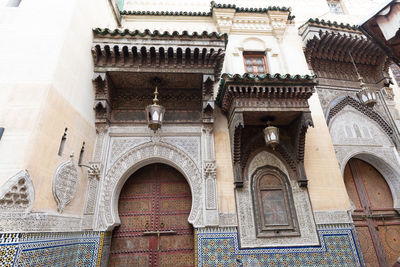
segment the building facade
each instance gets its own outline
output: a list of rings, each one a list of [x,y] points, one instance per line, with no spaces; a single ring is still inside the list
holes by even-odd
[[[0,265],[8,266],[107,266],[392,266],[400,255],[400,142],[399,87],[400,71],[384,53],[355,26],[366,12],[378,5],[378,1],[341,0],[275,1],[206,1],[124,0],[18,1],[0,0],[0,31],[3,37],[0,46],[0,180]],[[163,107],[166,113],[155,113],[148,107],[154,103]],[[163,123],[159,129],[149,127],[149,118]]]

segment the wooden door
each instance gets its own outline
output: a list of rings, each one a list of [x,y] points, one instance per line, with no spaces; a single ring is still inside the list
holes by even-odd
[[[113,231],[112,241],[109,262],[109,266],[194,266],[194,230],[187,220],[191,207],[191,194],[189,186],[183,176],[176,170],[164,164],[152,164],[138,170],[128,179],[121,192],[119,200],[119,214],[122,224]]]
[[[350,198],[355,208],[353,214],[353,218],[356,228],[365,262],[367,266],[382,266],[380,267],[392,266],[400,255],[400,216],[393,208],[393,201],[390,189],[381,174],[373,167],[364,161],[357,159],[351,159],[345,167],[344,176],[345,184]]]

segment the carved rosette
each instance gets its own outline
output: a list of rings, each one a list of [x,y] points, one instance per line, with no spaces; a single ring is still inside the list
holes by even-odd
[[[54,176],[52,185],[53,195],[56,201],[57,205],[57,209],[59,213],[62,213],[65,207],[71,202],[75,195],[79,181],[78,173],[76,167],[73,162],[72,157],[71,159],[59,165],[56,171]]]

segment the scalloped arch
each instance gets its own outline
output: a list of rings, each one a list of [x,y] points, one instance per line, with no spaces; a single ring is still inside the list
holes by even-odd
[[[187,181],[190,187],[192,195],[192,205],[190,214],[188,220],[195,227],[199,227],[203,226],[202,205],[202,200],[203,192],[201,172],[194,161],[183,151],[169,144],[161,142],[147,142],[128,151],[118,158],[106,174],[104,178],[104,184],[100,201],[99,220],[96,228],[102,229],[111,230],[120,223],[118,212],[118,201],[120,192],[127,179],[136,171],[143,166],[153,163],[165,163],[175,168],[183,174]]]

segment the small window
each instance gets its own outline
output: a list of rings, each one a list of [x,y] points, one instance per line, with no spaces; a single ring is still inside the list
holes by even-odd
[[[263,168],[256,172],[253,178],[253,198],[255,217],[257,228],[257,237],[286,236],[290,236],[299,235],[297,220],[292,197],[291,190],[289,183],[285,177],[285,175],[275,168]]]
[[[245,72],[255,74],[263,74],[268,72],[268,68],[266,62],[265,54],[263,53],[244,53],[244,58]]]
[[[344,13],[343,10],[340,0],[327,0],[327,3],[331,12],[337,14],[342,14]]]

